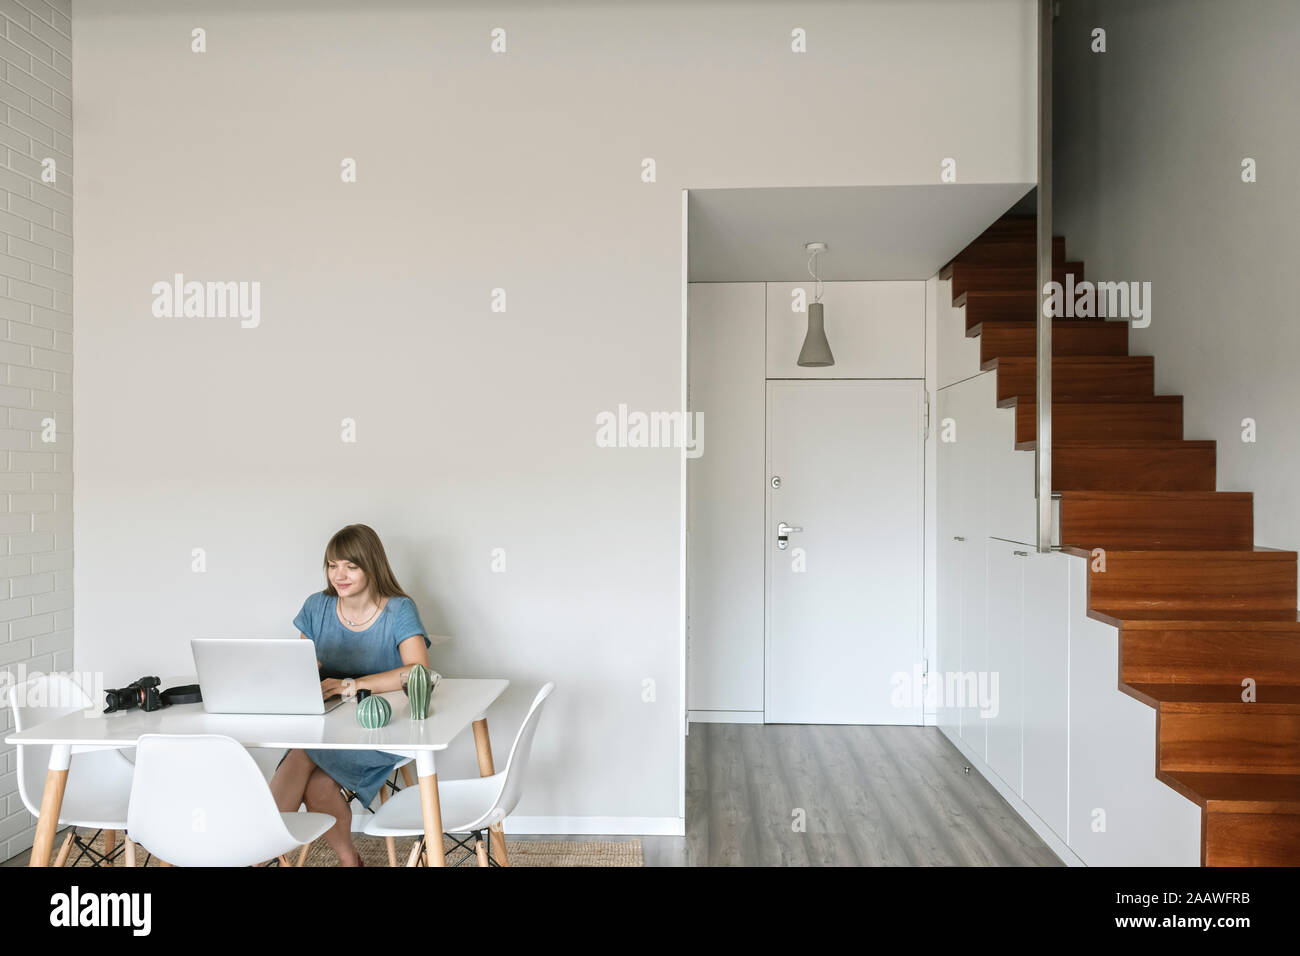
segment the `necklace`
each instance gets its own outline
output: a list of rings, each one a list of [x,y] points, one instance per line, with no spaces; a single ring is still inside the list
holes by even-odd
[[[380,609],[377,603],[374,610],[365,620],[359,621],[353,621],[343,614],[343,609],[341,601],[336,601],[336,605],[340,618],[350,627],[356,627],[367,623],[376,616]]]

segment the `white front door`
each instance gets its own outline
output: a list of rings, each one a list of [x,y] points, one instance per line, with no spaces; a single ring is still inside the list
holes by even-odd
[[[767,580],[765,721],[770,723],[921,724],[923,711],[918,677],[922,654],[923,383],[918,380],[771,380],[767,387]]]

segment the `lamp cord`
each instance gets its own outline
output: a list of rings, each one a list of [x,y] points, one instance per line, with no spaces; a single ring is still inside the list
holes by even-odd
[[[811,253],[808,264],[808,269],[815,281],[815,293],[814,302],[819,302],[821,293],[821,280],[813,268],[813,264],[819,252],[815,251]]]

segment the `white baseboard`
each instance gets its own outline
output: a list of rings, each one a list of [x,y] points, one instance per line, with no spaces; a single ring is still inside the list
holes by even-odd
[[[760,724],[764,723],[764,715],[762,711],[731,711],[709,710],[693,710],[688,712],[688,722],[695,723],[719,723]]]
[[[505,820],[503,826],[506,834],[571,834],[683,836],[685,831],[684,819],[676,817],[666,817],[524,816],[512,815]]]
[[[1086,865],[1050,827],[1013,791],[973,753],[961,739],[952,735],[944,728],[940,727],[940,732],[957,748],[970,764],[971,768],[989,782],[1017,813],[1067,866],[1082,866]]]

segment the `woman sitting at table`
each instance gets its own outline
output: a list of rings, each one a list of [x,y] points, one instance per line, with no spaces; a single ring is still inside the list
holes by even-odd
[[[406,671],[417,663],[427,667],[429,642],[414,602],[399,588],[378,535],[367,525],[352,524],[335,533],[326,547],[324,565],[327,582],[325,589],[308,597],[293,622],[303,638],[313,641],[321,668],[323,697],[363,690],[379,693],[401,690]],[[270,784],[278,808],[285,812],[296,812],[304,801],[308,810],[332,814],[337,822],[324,836],[344,867],[362,865],[351,838],[352,812],[341,788],[353,791],[363,806],[369,806],[402,757],[378,751],[295,749],[285,754]]]

